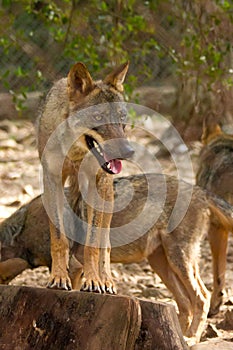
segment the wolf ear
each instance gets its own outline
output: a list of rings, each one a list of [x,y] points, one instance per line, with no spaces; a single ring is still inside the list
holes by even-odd
[[[203,124],[203,129],[202,133],[201,140],[203,144],[207,144],[213,139],[219,135],[222,134],[222,130],[220,125],[213,117],[209,116],[208,116],[204,119]]]
[[[104,83],[111,85],[117,90],[121,92],[123,92],[123,85],[129,66],[129,62],[127,62],[121,65],[113,71],[113,72],[106,76],[105,80],[104,78]]]
[[[70,70],[67,79],[68,92],[70,100],[75,99],[76,95],[78,97],[79,94],[85,95],[89,93],[93,88],[93,81],[89,72],[84,64],[80,62],[77,62]]]

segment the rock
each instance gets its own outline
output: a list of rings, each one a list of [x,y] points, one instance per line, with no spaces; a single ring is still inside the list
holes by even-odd
[[[162,294],[161,293],[158,289],[159,288],[155,288],[150,287],[143,289],[142,293],[143,297],[148,298],[153,297],[159,299],[157,298],[161,298]]]
[[[0,140],[7,140],[9,137],[8,133],[0,128]]]
[[[224,305],[229,306],[233,306],[233,297],[229,297],[229,298],[224,304]]]
[[[205,342],[194,345],[189,349],[193,350],[233,350],[233,343],[229,342],[217,338]]]
[[[201,337],[205,339],[208,338],[215,338],[219,336],[220,335],[215,325],[211,324],[209,324],[206,329],[204,336],[205,337]]]
[[[233,310],[227,310],[224,316],[224,317],[223,321],[217,324],[217,328],[220,328],[226,330],[233,330]]]
[[[17,144],[17,142],[15,140],[11,139],[9,139],[5,140],[7,139],[0,141],[0,148],[9,148],[14,149],[23,150],[23,149],[22,145]]]

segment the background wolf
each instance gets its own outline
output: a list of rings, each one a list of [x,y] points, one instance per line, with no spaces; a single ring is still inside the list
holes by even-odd
[[[114,180],[115,202],[124,203],[133,187],[133,195],[132,199],[125,208],[114,212],[112,220],[111,242],[112,246],[111,261],[127,263],[138,262],[146,257],[153,268],[173,294],[179,309],[179,318],[183,332],[186,336],[195,338],[195,342],[199,340],[204,327],[209,307],[209,294],[200,277],[198,267],[198,259],[200,243],[208,229],[210,218],[214,217],[220,224],[223,220],[232,226],[233,221],[231,217],[232,211],[225,202],[211,197],[207,197],[205,192],[197,187],[193,188],[184,182],[179,182],[173,177],[155,174],[135,175]],[[28,266],[32,268],[42,265],[51,266],[50,244],[48,220],[40,196],[28,204],[22,207],[14,214],[0,225],[0,230],[2,262],[0,264],[0,275],[2,283],[7,283]],[[70,276],[74,287],[78,287],[83,261],[83,245],[71,241],[70,260]],[[168,229],[177,218],[173,211],[177,198],[178,190],[184,203],[190,189],[193,190],[190,205],[184,213],[183,220],[170,233]],[[75,212],[80,218],[85,218],[85,204],[80,197],[76,203],[72,203]],[[68,221],[74,233],[74,239],[79,242],[85,233],[79,227],[77,231],[73,230],[76,223]],[[148,196],[148,180],[152,188],[152,193]],[[119,226],[120,234],[116,236],[113,230]],[[141,214],[139,226],[135,220]],[[147,202],[146,212],[143,211]]]
[[[207,190],[220,196],[233,205],[233,136],[223,132],[219,124],[208,118],[203,129],[202,141],[203,145],[199,158],[199,168],[196,177],[197,184]],[[211,300],[210,315],[216,314],[219,310],[219,308],[223,301],[225,282],[226,259],[228,235],[229,231],[232,231],[232,227],[230,228],[222,222],[221,223],[212,216],[211,225],[209,232],[209,239],[212,251],[214,275],[214,285]]]

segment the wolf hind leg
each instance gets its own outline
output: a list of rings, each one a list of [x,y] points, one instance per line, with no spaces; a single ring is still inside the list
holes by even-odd
[[[208,314],[210,305],[210,294],[201,279],[199,273],[199,269],[198,264],[196,260],[198,256],[194,256],[190,249],[194,249],[191,244],[186,250],[183,246],[181,250],[177,244],[170,244],[170,250],[165,252],[170,266],[179,278],[181,281],[185,289],[191,304],[191,306],[193,317],[192,322],[190,326],[185,335],[196,340],[197,343],[200,339],[204,329]]]
[[[159,276],[162,280],[166,286],[173,294],[178,307],[179,312],[178,316],[182,331],[185,336],[192,322],[193,316],[191,303],[185,287],[180,279],[171,267],[169,263],[164,250],[162,246],[159,246],[148,258],[149,263],[153,269]]]
[[[220,307],[223,302],[223,298],[225,285],[226,258],[227,253],[228,237],[228,231],[222,226],[212,223],[209,230],[208,236],[212,254],[213,266],[213,292],[212,292],[210,308],[209,315],[212,316],[218,313]]]

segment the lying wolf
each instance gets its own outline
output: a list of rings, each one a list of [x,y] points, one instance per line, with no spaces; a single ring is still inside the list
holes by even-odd
[[[232,208],[223,201],[207,193],[199,187],[194,187],[171,176],[159,174],[142,174],[114,179],[115,203],[116,208],[112,218],[110,235],[112,248],[111,253],[111,261],[125,263],[139,262],[146,258],[154,270],[173,294],[179,309],[179,318],[183,333],[198,342],[204,328],[209,308],[210,298],[209,293],[201,279],[198,267],[198,259],[200,244],[213,219],[221,225],[227,225],[231,229],[233,224],[232,213]],[[0,224],[0,239],[2,244],[1,253],[2,259],[0,265],[0,279],[2,283],[7,283],[26,268],[34,268],[41,265],[51,266],[50,241],[48,218],[42,202],[41,195],[23,206],[10,217]],[[75,233],[72,240],[70,238],[70,267],[69,274],[74,288],[79,288],[82,269],[85,238],[85,229],[81,230],[87,220],[86,215],[86,203],[79,197],[72,207],[76,215],[77,221],[72,215],[65,220],[68,229]],[[183,203],[187,203],[187,198],[192,190],[191,202],[187,208],[183,208]],[[183,211],[182,220],[176,220],[180,215],[180,211]],[[178,195],[181,201],[176,206]],[[69,204],[69,191],[67,200]]]

